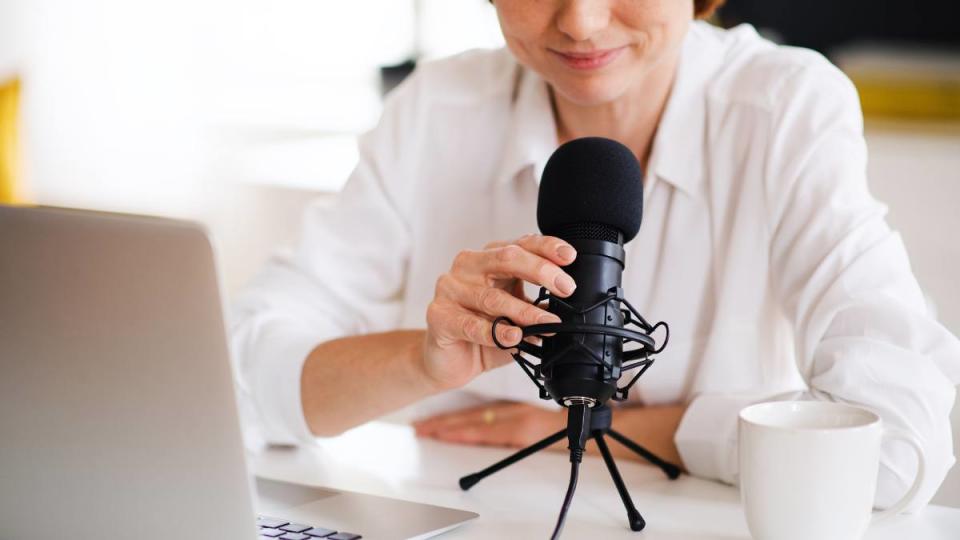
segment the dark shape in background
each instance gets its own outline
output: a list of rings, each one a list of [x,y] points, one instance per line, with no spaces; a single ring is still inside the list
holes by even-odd
[[[887,45],[923,46],[960,49],[960,3],[949,0],[728,0],[717,15],[721,25],[727,28],[746,21],[767,34],[771,31],[782,43],[812,48],[829,56],[837,47],[864,42]]]

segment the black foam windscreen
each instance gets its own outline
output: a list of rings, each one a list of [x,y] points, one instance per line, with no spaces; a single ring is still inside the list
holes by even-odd
[[[538,225],[543,234],[569,239],[573,237],[601,239],[615,241],[616,230],[622,234],[624,244],[634,238],[638,232],[642,221],[643,197],[642,173],[639,163],[630,149],[615,140],[598,137],[587,137],[570,141],[560,146],[549,159],[545,167],[539,189],[537,215]],[[608,236],[613,228],[614,238]]]

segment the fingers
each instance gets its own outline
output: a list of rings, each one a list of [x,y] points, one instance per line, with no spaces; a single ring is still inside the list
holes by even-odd
[[[503,402],[436,416],[413,424],[418,435],[452,443],[504,446],[526,446],[562,429],[565,422],[565,415],[561,412],[547,411],[526,403]]]
[[[527,234],[512,242],[508,241],[495,241],[487,243],[483,249],[487,250],[499,248],[512,244],[518,245],[531,252],[541,256],[561,266],[569,264],[575,260],[576,255],[576,251],[568,242],[556,237],[537,234]]]
[[[574,249],[567,243],[559,238],[539,235],[527,235],[512,243],[506,244],[495,242],[488,244],[488,248],[481,251],[463,251],[457,254],[450,272],[457,275],[476,277],[473,281],[488,283],[490,279],[521,279],[545,287],[557,296],[565,297],[571,295],[577,286],[572,278],[559,267],[572,263],[576,256]]]
[[[512,242],[506,241],[501,241],[493,241],[486,244],[483,247],[484,250],[492,249],[502,247],[511,243]]]
[[[527,250],[516,243],[501,247],[476,253],[470,262],[475,267],[477,272],[485,277],[498,278],[518,278],[545,287],[557,296],[566,297],[574,292],[576,285],[572,278],[555,263],[549,259]]]
[[[557,237],[534,234],[530,234],[517,239],[516,244],[531,252],[549,260],[560,266],[564,266],[573,262],[576,257],[576,251],[569,243]]]
[[[434,298],[427,310],[428,333],[437,345],[446,348],[463,341],[494,349],[497,345],[492,337],[494,319],[505,316],[515,324],[498,324],[496,329],[498,342],[505,347],[512,347],[520,343],[522,336],[521,326],[561,322],[560,318],[533,304],[523,295],[522,281],[538,284],[560,297],[570,296],[576,286],[573,280],[561,267],[573,261],[577,255],[568,243],[558,238],[540,235],[527,235],[513,242],[493,242],[481,251],[462,251],[456,256],[450,271],[438,278]],[[497,363],[509,362],[509,357],[495,358]]]
[[[451,276],[441,276],[437,286],[457,304],[475,312],[485,314],[493,318],[502,316],[508,318],[517,325],[522,326],[550,323],[558,323],[562,320],[556,315],[517,297],[503,289],[459,281]]]
[[[432,302],[427,308],[427,322],[441,345],[449,345],[459,341],[465,341],[488,347],[496,347],[492,337],[492,321],[451,303]],[[522,338],[522,332],[520,328],[506,323],[497,324],[497,338],[504,345],[509,346],[518,344]]]
[[[497,418],[510,418],[517,403],[509,402],[498,402],[490,404],[474,407],[436,415],[425,419],[418,420],[412,423],[418,436],[430,436],[441,430],[447,430],[461,425],[483,423],[485,417],[491,413]]]

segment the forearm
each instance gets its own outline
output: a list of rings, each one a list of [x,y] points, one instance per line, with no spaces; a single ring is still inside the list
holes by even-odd
[[[423,369],[423,352],[424,330],[406,330],[340,338],[322,343],[311,352],[304,365],[301,378],[301,399],[306,422],[313,435],[331,436],[426,397],[440,391],[440,386],[433,382]]]

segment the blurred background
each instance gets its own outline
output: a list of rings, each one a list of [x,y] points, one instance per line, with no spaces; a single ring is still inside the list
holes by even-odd
[[[229,0],[168,0],[164,2],[132,2],[128,0],[0,0],[0,202],[22,202],[153,214],[193,219],[206,223],[214,236],[227,293],[243,285],[272,252],[295,243],[301,210],[308,204],[330,204],[357,160],[355,137],[377,122],[383,95],[419,62],[472,48],[503,46],[493,9],[485,0]],[[777,42],[816,48],[840,66],[857,85],[865,112],[872,192],[890,206],[890,222],[903,234],[920,281],[944,325],[960,335],[960,243],[960,210],[960,10],[957,3],[934,0],[895,1],[891,0],[729,0],[712,22],[725,27],[747,22]],[[960,466],[954,470],[935,502],[960,507]],[[960,413],[956,413],[955,440],[960,432]]]

